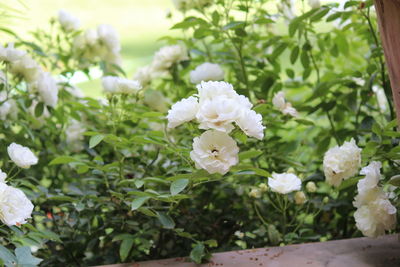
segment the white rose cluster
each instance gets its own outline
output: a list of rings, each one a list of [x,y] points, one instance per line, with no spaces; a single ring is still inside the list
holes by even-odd
[[[200,129],[208,130],[199,137],[195,138],[193,144],[193,150],[190,155],[197,168],[202,168],[206,170],[210,173],[217,173],[224,174],[228,172],[231,166],[236,165],[238,161],[238,155],[239,150],[235,141],[228,134],[235,128],[234,123],[249,136],[262,139],[264,135],[264,128],[261,115],[251,110],[252,106],[248,98],[236,93],[231,84],[224,82],[211,81],[207,82],[202,82],[197,86],[198,94],[181,100],[173,105],[169,111],[167,116],[168,122],[168,128],[174,128],[186,122],[196,119],[199,124]]]
[[[156,52],[152,62],[151,67],[154,72],[164,72],[168,70],[173,64],[181,62],[189,59],[186,47],[185,47],[181,45],[173,45],[169,46],[166,46],[161,48],[160,50]]]
[[[203,81],[219,81],[224,80],[224,72],[220,65],[212,63],[206,62],[198,66],[192,71],[190,73],[190,79],[192,83],[197,84],[198,84]]]
[[[386,230],[390,230],[394,228],[396,224],[396,209],[390,202],[387,195],[378,184],[381,178],[380,169],[382,165],[380,162],[374,161],[364,168],[359,173],[366,176],[363,179],[359,180],[357,185],[358,193],[354,200],[353,204],[357,209],[354,215],[357,227],[365,236],[372,237],[376,237],[384,234]]]
[[[48,106],[55,107],[58,101],[58,92],[59,90],[56,82],[50,73],[43,71],[36,61],[24,51],[14,48],[13,44],[10,44],[6,47],[0,46],[0,60],[10,65],[10,73],[13,75],[22,77],[25,81],[32,92],[36,93],[43,102]],[[10,113],[15,113],[16,107],[15,101],[2,92],[0,97],[4,103],[0,106],[0,118],[3,119]],[[6,75],[2,71],[0,74],[0,83],[6,83]]]
[[[202,82],[197,86],[198,94],[182,100],[173,105],[169,111],[167,116],[169,128],[173,128],[178,126],[185,122],[195,119],[199,122],[199,129],[213,129],[227,133],[230,133],[234,128],[234,123],[240,127],[247,135],[261,140],[264,135],[263,131],[265,127],[262,124],[262,116],[251,110],[252,106],[249,100],[245,96],[237,94],[230,83],[222,82],[210,81],[208,82]]]
[[[75,57],[85,59],[90,61],[101,60],[107,62],[105,63],[120,65],[121,63],[121,54],[120,56],[121,47],[118,35],[114,28],[110,25],[103,24],[94,29],[90,29],[86,30],[83,34],[76,36],[73,42],[73,48]]]
[[[58,15],[58,20],[63,30],[67,32],[71,32],[76,31],[79,29],[80,25],[80,20],[76,17],[64,10],[59,10]]]
[[[287,194],[291,192],[300,190],[301,188],[301,180],[295,174],[291,173],[274,173],[271,175],[273,176],[268,178],[268,185],[274,193],[275,192],[282,194]]]
[[[353,138],[350,142],[346,142],[341,146],[336,146],[330,149],[325,153],[323,161],[323,165],[325,177],[328,184],[338,187],[342,181],[347,179],[355,175],[358,171],[361,165],[361,150],[356,144]]]
[[[128,79],[115,76],[106,76],[102,78],[102,82],[103,88],[105,93],[110,94],[134,94],[138,92],[142,87],[139,81],[134,80],[130,80]]]
[[[292,105],[290,102],[286,102],[285,95],[286,94],[282,91],[281,91],[277,93],[273,96],[272,102],[274,106],[274,107],[281,111],[283,114],[288,115],[295,117],[299,116],[297,111]]]
[[[173,0],[173,2],[176,8],[181,11],[186,11],[188,10],[197,8],[200,9],[210,5],[213,3],[213,0]]]

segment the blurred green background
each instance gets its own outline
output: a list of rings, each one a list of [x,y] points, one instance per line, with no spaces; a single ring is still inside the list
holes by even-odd
[[[19,35],[30,39],[29,32],[38,28],[44,28],[49,27],[49,21],[52,17],[56,17],[60,9],[63,9],[79,18],[81,22],[81,28],[84,29],[94,27],[99,24],[109,24],[113,26],[119,34],[122,47],[123,68],[130,79],[138,67],[143,66],[149,63],[154,53],[162,44],[158,39],[167,34],[174,34],[173,31],[168,31],[172,24],[170,20],[166,18],[167,12],[172,11],[178,18],[178,14],[173,6],[172,0],[56,0],[0,0],[0,5],[4,5],[17,11],[11,14],[15,16],[7,19],[7,25]],[[101,87],[99,78],[89,82],[82,82],[77,85],[89,96],[97,97],[101,95]],[[13,40],[0,35],[1,43]],[[0,13],[0,21],[6,18],[2,18]]]

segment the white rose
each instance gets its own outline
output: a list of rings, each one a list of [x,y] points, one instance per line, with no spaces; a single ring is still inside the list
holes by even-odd
[[[0,183],[6,183],[7,174],[0,169]]]
[[[190,153],[190,157],[196,163],[196,168],[200,168],[204,169],[211,174],[215,173],[219,173],[223,175],[227,173],[231,167],[238,163],[238,155],[239,149],[234,139],[225,133],[213,130],[210,130],[205,132],[199,137],[194,138],[193,143],[193,149]]]
[[[307,199],[305,193],[301,191],[297,191],[294,196],[295,203],[298,205],[301,205],[305,203]]]
[[[15,143],[13,143],[8,146],[7,151],[10,158],[17,166],[27,169],[28,168],[32,165],[36,165],[38,163],[38,159],[32,152],[29,148],[20,145]]]
[[[0,103],[2,103],[0,106],[0,118],[1,120],[5,120],[7,116],[10,112],[12,107],[10,101],[11,100],[7,100],[6,102],[7,96],[7,92],[5,91],[1,91],[0,94]]]
[[[224,79],[224,72],[220,65],[206,62],[198,66],[194,70],[190,72],[190,79],[192,83],[197,84],[203,81],[219,81]]]
[[[80,25],[80,20],[71,14],[67,12],[64,10],[59,10],[58,15],[58,20],[63,29],[68,32],[75,31],[79,29]]]
[[[242,111],[238,103],[235,99],[227,98],[223,96],[219,96],[209,100],[203,101],[196,115],[197,120],[200,123],[199,128],[202,129],[215,129],[227,133],[231,132],[235,128],[231,123],[235,121],[240,118],[241,112]]]
[[[237,124],[246,135],[256,138],[260,140],[263,139],[264,135],[264,131],[265,127],[262,124],[262,117],[261,115],[256,113],[255,111],[248,109],[249,110],[244,110],[241,115],[236,121]]]
[[[121,49],[119,38],[117,33],[114,28],[110,25],[102,24],[97,27],[97,31],[98,37],[101,43],[105,45],[109,50],[111,53],[115,54],[119,54],[119,53]]]
[[[144,66],[146,67],[139,68],[135,74],[133,78],[136,80],[137,80],[144,86],[148,85],[151,81],[153,76],[152,75],[152,71],[151,66]]]
[[[102,84],[105,92],[108,93],[130,94],[134,94],[136,93],[142,88],[139,82],[137,81],[114,76],[106,76],[102,78]]]
[[[29,55],[25,55],[20,58],[16,60],[11,63],[10,72],[14,74],[15,75],[22,75],[24,78],[28,83],[33,82],[36,80],[41,72],[41,68],[37,63],[36,61],[32,59]]]
[[[375,84],[372,88],[372,90],[375,94],[377,99],[377,101],[379,108],[383,113],[387,110],[388,104],[388,103],[384,89],[376,85]]]
[[[316,9],[314,8],[319,8],[321,5],[320,0],[308,0],[308,4],[309,4],[311,8]]]
[[[389,230],[393,229],[396,225],[396,208],[392,205],[388,199],[383,198],[379,198],[371,202],[358,208],[354,214],[355,219],[357,228],[366,236],[371,237],[376,237],[385,233],[385,230]]]
[[[272,191],[283,194],[287,194],[291,192],[300,190],[301,188],[301,181],[295,174],[291,173],[285,173],[277,174],[279,173],[274,173],[273,172],[272,177],[268,178],[268,186],[270,187]]]
[[[7,185],[4,183],[0,183],[0,220],[5,224],[9,226],[18,225],[16,226],[26,223],[26,219],[30,218],[34,207],[30,200],[26,196],[21,190]]]
[[[214,99],[215,97],[219,97],[223,96],[227,98],[233,99],[238,102],[238,106],[241,108],[251,109],[253,105],[252,105],[247,97],[237,94],[232,85],[226,82],[220,81],[209,81],[207,82],[202,82],[199,84],[197,86],[200,104],[205,101]]]
[[[162,72],[166,71],[174,64],[189,59],[187,53],[187,51],[185,47],[180,45],[174,45],[170,46],[162,47],[155,55],[151,66],[154,71],[158,72]]]
[[[99,39],[98,32],[94,29],[87,29],[84,34],[84,40],[87,44],[92,46],[96,45]],[[85,44],[84,42],[83,45]]]
[[[361,150],[352,138],[350,142],[346,142],[340,147],[336,146],[328,150],[325,154],[323,161],[323,165],[325,177],[328,184],[338,187],[342,181],[351,177],[355,175],[358,171],[360,167],[361,161]]]
[[[294,117],[298,117],[298,113],[296,109],[292,107],[291,103],[285,101],[285,94],[283,91],[279,91],[281,92],[276,93],[273,98],[272,101],[273,105],[278,109],[284,114],[286,115],[290,115]]]
[[[146,90],[144,94],[144,100],[143,98],[144,103],[152,109],[155,110],[162,112],[164,112],[168,110],[167,104],[167,100],[163,94],[159,91],[158,90],[154,90],[148,89],[150,90]]]
[[[83,149],[83,145],[81,141],[85,138],[84,137],[83,135],[86,131],[86,129],[85,124],[82,123],[76,120],[71,120],[71,121],[65,130],[66,138],[66,142],[68,145],[72,150],[73,151],[77,152]]]
[[[314,182],[310,181],[306,184],[306,188],[307,192],[312,193],[316,192],[317,190],[316,184]]]
[[[22,57],[26,55],[26,52],[21,50],[15,49],[13,43],[9,43],[7,47],[2,47],[0,44],[0,61],[4,61],[10,63],[14,62],[21,59]]]
[[[59,89],[55,80],[51,75],[50,73],[46,72],[42,72],[39,76],[38,80],[37,81],[37,90],[41,99],[45,104],[49,106],[54,107],[57,105],[58,99],[58,93]]]
[[[167,118],[168,120],[168,128],[174,128],[184,123],[190,121],[194,119],[197,113],[199,106],[198,99],[192,96],[190,97],[182,100],[174,104],[168,112]]]

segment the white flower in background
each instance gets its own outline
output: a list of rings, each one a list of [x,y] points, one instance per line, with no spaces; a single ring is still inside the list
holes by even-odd
[[[239,149],[234,139],[225,133],[213,130],[210,130],[205,132],[199,137],[194,138],[193,143],[193,149],[190,153],[191,159],[195,162],[196,168],[201,168],[206,170],[209,174],[219,173],[223,175],[227,173],[231,167],[238,163],[238,155]]]
[[[186,47],[185,47],[181,45],[170,45],[172,46],[167,46],[163,47],[157,52],[156,53],[153,59],[151,67],[156,72],[163,72],[168,70],[173,64],[181,62],[189,59],[187,52]]]
[[[45,104],[49,106],[54,107],[57,105],[58,99],[58,93],[59,89],[55,80],[51,75],[50,73],[46,72],[42,72],[39,76],[37,83],[36,88],[41,99]]]
[[[203,81],[219,81],[224,79],[224,72],[220,65],[207,62],[197,66],[194,70],[190,72],[190,79],[192,83],[197,84]]]
[[[326,182],[331,185],[338,187],[342,181],[351,177],[355,175],[358,171],[360,167],[361,161],[361,150],[352,138],[350,142],[346,142],[341,146],[336,146],[330,149],[326,152],[324,157],[323,162],[324,173],[326,178]]]
[[[361,170],[360,174],[365,176],[363,179],[359,180],[357,185],[358,193],[353,204],[357,209],[354,215],[357,227],[365,236],[372,237],[376,237],[385,233],[385,230],[390,230],[394,228],[396,224],[396,209],[390,202],[386,193],[378,185],[378,183],[381,178],[380,170],[381,166],[380,162],[373,161]]]
[[[29,83],[36,81],[36,80],[41,72],[41,68],[35,60],[30,56],[26,54],[17,60],[16,60],[11,63],[10,72],[14,74],[15,75],[22,75],[25,80]]]
[[[58,20],[64,30],[68,32],[75,31],[79,29],[80,25],[80,20],[76,17],[64,10],[59,10],[58,15]]]
[[[81,141],[84,139],[83,133],[84,134],[86,130],[85,124],[73,119],[69,124],[65,130],[66,138],[66,143],[71,147],[73,151],[79,151],[83,149],[83,145]]]
[[[372,88],[372,90],[375,94],[377,99],[377,101],[379,108],[382,112],[385,112],[387,110],[388,104],[388,103],[384,90],[378,86],[374,85]]]
[[[142,88],[139,82],[140,81],[131,80],[124,78],[113,76],[106,76],[102,78],[102,82],[103,88],[106,93],[116,94],[134,94],[136,93]]]
[[[9,43],[7,47],[4,47],[0,45],[0,61],[4,61],[10,63],[19,60],[24,56],[26,55],[26,52],[21,50],[15,49],[13,43]]]
[[[183,99],[174,104],[168,112],[167,118],[168,120],[168,128],[174,128],[186,122],[190,121],[194,119],[198,111],[199,107],[198,99],[195,97],[191,96],[191,97]]]
[[[12,143],[7,147],[7,151],[10,158],[17,166],[27,169],[28,168],[32,165],[36,165],[38,163],[38,159],[32,152],[29,148],[20,145],[15,143]]]
[[[320,8],[321,4],[320,0],[308,0],[308,3],[310,7],[314,9],[316,8]]]
[[[294,0],[284,0],[277,4],[277,8],[280,13],[281,13],[287,18],[291,20],[292,19],[295,17],[295,5]]]
[[[145,91],[143,100],[145,104],[151,108],[152,109],[161,112],[166,112],[168,109],[167,103],[168,103],[166,98],[165,97],[161,92],[157,90],[152,90],[150,89]]]
[[[227,98],[223,96],[219,96],[209,100],[203,101],[196,115],[197,120],[200,123],[199,128],[202,129],[215,129],[227,133],[231,132],[234,128],[232,123],[241,117],[241,109],[236,100],[232,98]]]
[[[151,81],[153,77],[152,70],[151,66],[144,66],[146,67],[139,68],[133,77],[134,80],[138,80],[140,82],[142,86],[147,86]]]
[[[77,98],[84,98],[85,96],[85,95],[81,89],[73,85],[67,85],[63,88],[73,96]]]
[[[2,103],[0,106],[0,118],[1,120],[5,120],[7,116],[10,112],[12,107],[11,108],[10,100],[5,101],[7,98],[7,92],[5,91],[1,91],[0,94],[0,103]]]
[[[115,54],[119,54],[121,47],[119,39],[118,34],[115,30],[111,25],[104,24],[97,26],[97,30],[98,38],[101,44],[103,44],[108,48],[111,53]]]
[[[0,84],[6,84],[6,77],[3,71],[0,70]]]
[[[284,114],[286,115],[290,115],[297,118],[298,114],[297,110],[293,107],[292,106],[290,102],[286,102],[285,98],[285,94],[283,91],[279,91],[281,92],[276,93],[273,98],[272,101],[273,105],[278,109]]]
[[[262,194],[262,191],[261,190],[257,188],[253,188],[249,193],[249,196],[253,198],[261,198]]]
[[[262,124],[262,117],[261,115],[256,113],[255,111],[248,109],[249,110],[244,110],[241,115],[236,121],[236,123],[246,135],[256,138],[260,140],[263,139],[264,135],[264,131],[265,127]]]
[[[303,191],[297,191],[294,196],[295,203],[298,205],[301,205],[305,203],[307,199],[306,196]]]
[[[316,192],[317,190],[316,184],[314,182],[310,181],[308,183],[307,181],[306,188],[307,192],[312,193]]]
[[[0,183],[6,183],[7,174],[0,169]]]
[[[16,226],[26,223],[26,219],[30,218],[34,207],[30,200],[26,196],[21,190],[7,185],[4,183],[0,183],[0,220],[5,224],[9,226],[17,225]]]
[[[270,176],[268,179],[268,185],[274,193],[275,192],[283,194],[287,194],[291,192],[300,190],[301,188],[301,181],[295,174],[291,173],[283,173],[279,174],[277,173],[273,173],[271,178]]]

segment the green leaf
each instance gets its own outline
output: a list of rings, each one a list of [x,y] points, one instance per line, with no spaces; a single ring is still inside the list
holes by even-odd
[[[64,202],[74,202],[75,200],[74,198],[67,196],[51,196],[53,197],[48,197],[47,200],[57,201]]]
[[[39,117],[43,114],[44,110],[44,104],[43,102],[39,102],[36,106],[34,111],[35,117]]]
[[[175,223],[171,217],[167,214],[163,212],[158,212],[157,215],[157,217],[160,222],[164,228],[169,229],[173,229],[175,227]]]
[[[73,162],[77,162],[78,161],[74,158],[69,156],[61,156],[54,158],[49,164],[50,166],[53,165],[65,164]]]
[[[142,206],[150,197],[148,196],[145,196],[137,198],[136,199],[132,201],[131,206],[131,210],[136,210]]]
[[[121,260],[121,261],[125,261],[129,254],[129,253],[133,246],[134,240],[135,239],[130,238],[128,239],[123,239],[120,246],[119,252]]]
[[[225,25],[222,29],[225,30],[234,29],[240,27],[246,23],[242,21],[233,21]]]
[[[15,254],[17,259],[18,265],[16,266],[26,267],[37,266],[41,261],[42,263],[42,259],[37,258],[32,255],[29,247],[27,246],[23,246],[25,247],[20,247],[15,249]]]
[[[0,246],[0,258],[7,267],[14,267],[16,266],[17,258],[5,247],[1,245]]]
[[[251,150],[246,151],[239,153],[239,157],[240,161],[247,159],[254,158],[264,153],[263,152],[263,151],[251,149]]]
[[[342,182],[338,188],[339,191],[343,190],[356,184],[357,184],[357,183],[362,177],[360,176],[358,177],[354,177],[347,179]]]
[[[296,62],[300,51],[300,49],[297,45],[296,48],[295,46],[291,52],[290,57],[290,61],[293,65]]]
[[[185,189],[189,182],[189,180],[187,179],[180,179],[173,182],[172,183],[170,187],[171,196],[172,195],[176,195],[178,194]]]
[[[92,136],[89,141],[89,148],[93,148],[99,144],[104,138],[105,136],[103,134],[99,134],[99,135]]]
[[[191,250],[190,257],[195,263],[200,264],[201,264],[202,260],[205,255],[205,249],[204,244],[200,243],[199,243]]]
[[[400,175],[394,175],[396,176],[392,176],[388,182],[390,184],[397,187],[400,187]]]

